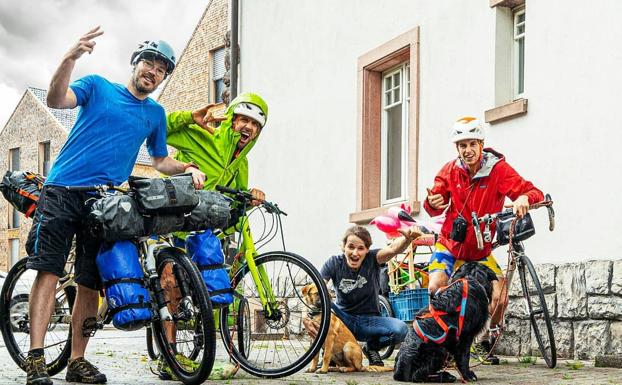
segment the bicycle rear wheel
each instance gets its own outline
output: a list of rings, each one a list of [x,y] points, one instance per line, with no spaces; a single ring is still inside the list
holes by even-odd
[[[528,313],[532,329],[536,339],[540,352],[548,367],[553,369],[556,365],[556,349],[553,331],[548,309],[538,276],[533,265],[527,256],[520,256],[518,267],[520,279],[524,297],[526,301]]]
[[[220,315],[220,327],[223,341],[231,356],[244,370],[253,375],[265,378],[277,378],[293,374],[306,366],[322,346],[327,333],[330,319],[330,298],[324,281],[315,267],[303,257],[287,252],[269,252],[256,257],[255,261],[258,271],[265,272],[267,281],[272,287],[266,288],[274,294],[276,302],[265,306],[259,297],[258,290],[248,265],[242,265],[232,278],[234,294],[239,301],[246,300],[246,304],[240,306],[235,303],[222,309]],[[321,311],[318,333],[315,339],[310,339],[301,321],[313,310]],[[301,291],[303,286],[311,283],[315,284],[318,289],[319,303],[316,309],[305,303]],[[230,313],[237,321],[235,327],[229,329],[228,320]]]
[[[158,349],[178,379],[185,384],[199,384],[204,382],[211,372],[215,356],[216,340],[212,308],[206,286],[197,268],[187,255],[178,249],[172,248],[164,248],[157,253],[157,269],[165,297],[169,304],[168,309],[173,317],[173,321],[165,321],[158,319],[152,322],[152,331],[158,345]]]
[[[26,269],[27,257],[16,263],[9,272],[0,294],[0,327],[6,347],[11,357],[21,369],[25,370],[25,361],[30,345],[29,297],[37,272],[33,270]],[[74,286],[68,286],[63,290],[57,290],[55,297],[56,306],[49,322],[44,342],[44,356],[46,360],[48,373],[52,376],[60,372],[66,367],[71,351],[71,311],[75,297],[76,291]]]
[[[382,295],[378,295],[379,301],[381,316],[386,317],[395,317],[390,303],[386,297]],[[396,345],[390,345],[384,348],[379,351],[380,357],[382,360],[386,359],[390,357],[394,351]]]

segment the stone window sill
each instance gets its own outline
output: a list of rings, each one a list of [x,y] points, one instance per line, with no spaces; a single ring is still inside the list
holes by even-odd
[[[491,8],[498,7],[498,6],[503,7],[513,8],[519,6],[521,6],[525,4],[525,0],[490,0],[490,4],[489,2]]]
[[[363,225],[367,224],[374,218],[387,212],[388,209],[392,207],[399,207],[403,203],[407,202],[401,202],[388,205],[370,209],[363,210],[358,212],[351,213],[349,216],[349,222],[354,223],[359,225]],[[419,214],[421,207],[421,202],[417,201],[413,201],[411,205],[412,214]]]
[[[491,109],[484,111],[485,119],[486,123],[496,123],[523,115],[527,113],[527,107],[528,103],[527,99],[519,99],[513,102]]]

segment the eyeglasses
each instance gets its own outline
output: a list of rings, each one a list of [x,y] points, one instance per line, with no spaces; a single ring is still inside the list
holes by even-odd
[[[166,68],[156,65],[155,61],[144,59],[142,59],[143,66],[149,71],[155,68],[155,73],[160,77],[164,77],[167,73]]]

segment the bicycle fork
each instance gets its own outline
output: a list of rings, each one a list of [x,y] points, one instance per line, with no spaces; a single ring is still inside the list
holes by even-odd
[[[157,273],[155,257],[154,254],[155,250],[159,245],[155,243],[148,244],[146,240],[141,240],[140,243],[141,249],[145,257],[145,262],[144,262],[147,273],[150,286],[154,293],[159,315],[162,321],[173,321],[173,318],[168,309],[165,296],[164,295],[164,290],[161,285],[160,278]]]

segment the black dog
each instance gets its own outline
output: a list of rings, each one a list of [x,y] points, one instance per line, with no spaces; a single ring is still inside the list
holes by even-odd
[[[409,332],[401,346],[396,361],[394,379],[400,381],[425,382],[453,382],[456,378],[447,372],[439,372],[443,367],[448,354],[452,355],[455,360],[457,369],[465,380],[472,381],[478,380],[475,373],[469,369],[470,347],[474,339],[484,327],[488,318],[488,306],[492,293],[492,281],[498,279],[493,271],[479,263],[474,262],[464,264],[455,272],[450,281],[450,286],[431,297],[432,308],[448,313],[439,317],[449,326],[446,338],[438,343],[431,340],[425,341],[412,328]],[[444,331],[434,318],[422,318],[414,321],[425,336],[436,338],[443,335]],[[462,302],[464,282],[462,278],[467,279],[468,293],[462,329],[458,337],[457,332],[459,324],[459,313],[458,308]],[[416,313],[418,317],[430,312],[425,308]]]

